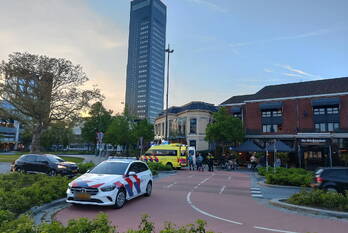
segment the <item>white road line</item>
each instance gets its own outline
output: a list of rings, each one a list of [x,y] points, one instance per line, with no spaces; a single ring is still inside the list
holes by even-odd
[[[250,190],[262,190],[259,188],[250,188]]]
[[[261,193],[261,191],[258,191],[254,190],[256,191],[251,191],[251,193]]]
[[[202,210],[198,208],[194,205],[192,203],[190,197],[191,197],[191,193],[190,191],[187,195],[187,199],[186,197],[188,203],[193,209],[202,214],[210,217],[213,218],[227,222],[239,225],[243,225],[243,223],[238,222],[226,219],[213,215]]]
[[[176,182],[173,183],[168,185],[167,188],[169,188],[176,184]]]
[[[188,178],[192,178],[193,176],[194,175],[190,175],[189,177],[188,175]]]
[[[232,177],[230,176],[229,175],[228,180],[231,180]]]
[[[220,190],[219,194],[221,195],[226,187],[225,185],[223,186],[222,187]]]
[[[287,231],[283,230],[275,229],[268,228],[256,226],[253,227],[256,229],[257,229],[269,231],[275,232],[288,233],[299,233],[297,232]]]
[[[263,195],[261,194],[253,194],[250,196],[255,197],[263,197]]]

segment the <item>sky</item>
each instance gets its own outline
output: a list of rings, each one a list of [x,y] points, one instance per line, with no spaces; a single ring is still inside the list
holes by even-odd
[[[266,85],[278,84],[348,76],[348,0],[162,0],[167,6],[167,41],[174,50],[170,60],[170,86],[169,105],[182,105],[192,101],[203,101],[215,104],[219,104],[234,95],[253,94]],[[81,64],[90,79],[87,86],[98,85],[105,97],[104,104],[116,113],[122,111],[125,93],[130,0],[0,0],[0,60],[6,60],[11,52],[25,52],[69,59],[75,64]]]

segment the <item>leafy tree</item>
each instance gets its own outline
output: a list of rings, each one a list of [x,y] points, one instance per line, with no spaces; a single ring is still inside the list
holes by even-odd
[[[49,127],[42,135],[41,144],[44,148],[48,150],[54,145],[63,145],[64,147],[68,146],[71,142],[73,136],[72,127],[72,123],[61,121],[60,121],[52,123]]]
[[[243,125],[241,120],[230,115],[226,109],[227,108],[220,108],[219,111],[213,114],[213,122],[209,123],[206,129],[206,139],[210,142],[214,142],[222,147],[224,154],[224,149],[227,144],[235,143],[243,141],[244,135],[244,130]]]
[[[97,102],[91,106],[89,113],[89,117],[85,118],[84,124],[82,128],[82,136],[85,141],[96,144],[97,142],[96,137],[96,133],[99,132],[106,132],[108,128],[112,121],[112,111],[110,110],[106,110],[104,106],[103,106],[101,102]]]
[[[17,120],[31,129],[33,135],[31,146],[31,152],[40,152],[41,137],[43,132],[48,128],[50,122],[76,118],[82,110],[89,106],[90,102],[101,98],[100,90],[93,88],[88,90],[80,88],[89,80],[80,65],[74,65],[71,61],[61,58],[54,58],[26,53],[14,53],[9,55],[9,61],[0,63],[0,98],[10,104],[14,108],[6,109],[1,107],[0,111],[9,118]]]
[[[142,146],[147,145],[154,139],[154,129],[153,124],[149,123],[145,118],[144,120],[142,120],[135,122],[133,129],[133,134],[136,140],[142,140]],[[143,149],[142,147],[141,149]]]
[[[109,127],[106,132],[105,137],[105,142],[114,145],[114,146],[119,145],[125,146],[128,149],[130,145],[132,145],[136,142],[134,135],[132,131],[133,127],[131,121],[126,116],[122,115],[119,115],[114,117]]]

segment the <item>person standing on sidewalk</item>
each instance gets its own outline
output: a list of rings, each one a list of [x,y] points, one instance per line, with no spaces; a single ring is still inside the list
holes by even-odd
[[[203,173],[203,158],[200,152],[199,155],[196,160],[197,169],[198,171],[202,171]]]
[[[214,156],[210,153],[208,153],[207,160],[210,173],[211,172],[215,171],[214,170]]]
[[[194,170],[194,164],[193,157],[191,154],[188,156],[188,160],[189,170]]]

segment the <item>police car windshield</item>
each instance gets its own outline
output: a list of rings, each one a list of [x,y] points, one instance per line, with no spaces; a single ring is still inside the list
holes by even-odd
[[[120,175],[124,175],[129,163],[117,162],[103,162],[98,165],[88,173],[97,174],[103,174]]]

